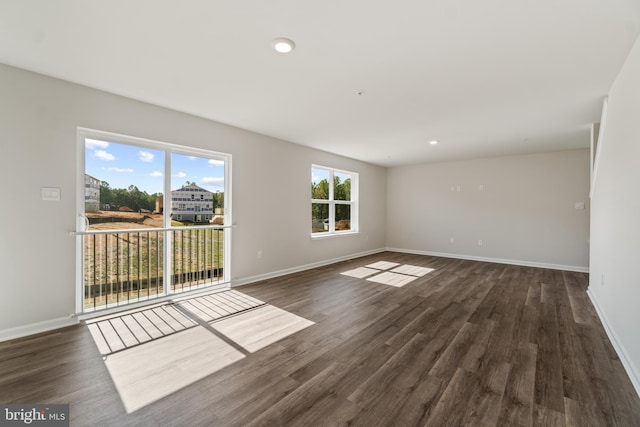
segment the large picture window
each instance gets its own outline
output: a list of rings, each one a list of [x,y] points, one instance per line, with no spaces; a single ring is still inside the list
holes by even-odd
[[[311,172],[311,186],[312,236],[331,235],[358,231],[358,173],[345,171],[322,166],[312,165]]]

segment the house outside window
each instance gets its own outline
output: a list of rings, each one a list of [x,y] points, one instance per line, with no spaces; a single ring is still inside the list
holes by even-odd
[[[174,218],[180,217],[179,221],[186,221],[200,223],[207,221],[206,217],[203,221],[203,214],[213,214],[213,193],[201,187],[194,183],[187,183],[180,188],[172,190],[172,200],[186,200],[188,203],[172,203],[171,212]],[[200,197],[196,197],[195,192],[200,193]],[[180,197],[182,194],[190,196],[188,197]]]

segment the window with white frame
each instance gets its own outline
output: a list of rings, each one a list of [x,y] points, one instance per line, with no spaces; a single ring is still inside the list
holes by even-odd
[[[78,143],[77,213],[83,220],[77,222],[77,312],[93,311],[167,297],[171,294],[205,288],[230,287],[230,227],[224,225],[230,223],[230,169],[231,155],[200,149],[93,130],[78,128]],[[216,224],[209,223],[215,211],[218,216]],[[93,182],[97,187],[94,195]]]
[[[311,186],[312,236],[337,234],[358,231],[358,173],[316,165],[312,165],[311,172]]]

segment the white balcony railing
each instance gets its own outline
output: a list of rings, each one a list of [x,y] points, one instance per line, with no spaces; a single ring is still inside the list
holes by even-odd
[[[75,234],[81,235],[83,247],[83,311],[91,311],[109,307],[161,297],[166,295],[224,283],[224,245],[225,227],[186,227],[166,229],[150,229],[84,232]],[[170,280],[165,280],[165,260],[169,258],[169,272]],[[169,250],[164,249],[166,244],[170,244]]]

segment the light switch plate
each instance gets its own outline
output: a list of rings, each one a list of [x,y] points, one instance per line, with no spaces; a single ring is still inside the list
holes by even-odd
[[[42,187],[42,200],[45,201],[60,201],[60,198],[61,192],[60,188],[52,187]]]
[[[583,202],[575,202],[574,207],[577,210],[584,210],[585,208],[585,203]]]

